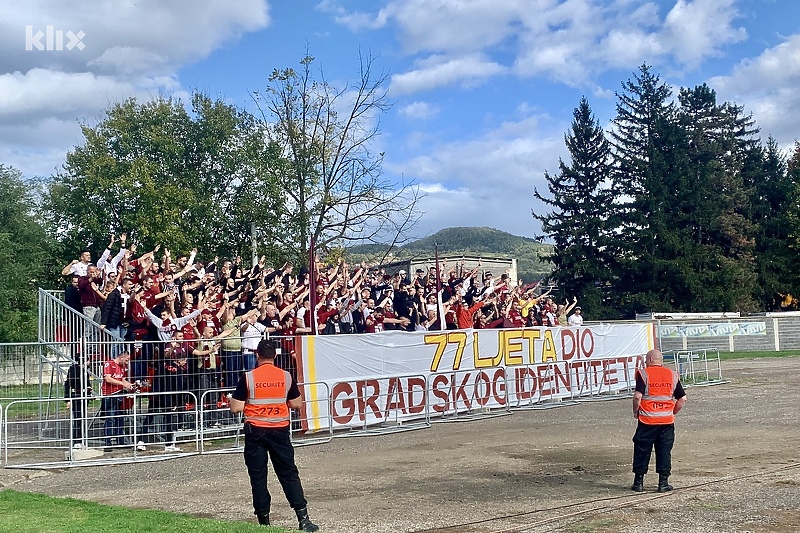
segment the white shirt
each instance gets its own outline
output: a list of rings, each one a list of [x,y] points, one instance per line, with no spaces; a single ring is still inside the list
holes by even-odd
[[[70,275],[77,275],[81,277],[87,276],[89,263],[78,262],[74,264],[70,267]]]
[[[241,332],[241,337],[242,349],[255,352],[260,341],[263,337],[264,332],[266,331],[267,327],[258,322],[251,324],[248,321],[247,325],[248,325],[247,329]]]
[[[148,309],[144,306],[144,310],[147,316],[156,328],[160,340],[165,343],[171,341],[174,332],[179,330],[191,320],[201,314],[202,309],[198,309],[189,314],[188,315],[176,318],[169,317],[166,321],[155,315]]]
[[[583,318],[582,314],[574,313],[568,317],[568,324],[571,326],[581,326],[583,323]]]
[[[124,257],[126,252],[126,248],[122,247],[116,255],[109,261],[111,250],[107,248],[98,260],[97,265],[98,269],[102,270],[105,274],[104,279],[111,276],[116,277],[118,265]]]

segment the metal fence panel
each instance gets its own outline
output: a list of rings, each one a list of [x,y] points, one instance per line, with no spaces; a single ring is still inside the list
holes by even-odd
[[[500,367],[483,369],[461,370],[428,374],[426,381],[426,395],[430,398],[437,395],[440,385],[450,386],[453,392],[451,396],[444,399],[444,405],[431,407],[429,412],[430,422],[435,423],[442,422],[465,421],[507,415],[511,413],[508,398],[508,383],[505,369]],[[485,371],[494,371],[491,379]],[[498,380],[502,382],[502,387],[497,386]]]
[[[86,397],[72,398],[69,403],[61,399],[14,400],[5,405],[2,414],[2,455],[7,468],[40,468],[82,466],[161,460],[197,452],[197,410],[164,409],[164,405],[169,393],[138,393],[114,396],[113,400],[119,400],[119,407],[109,412],[106,401],[113,398]],[[185,424],[190,431],[180,432],[180,424]],[[181,449],[166,446],[174,443],[185,448]]]

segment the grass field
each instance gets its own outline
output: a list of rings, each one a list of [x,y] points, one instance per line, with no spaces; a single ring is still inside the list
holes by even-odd
[[[747,359],[767,358],[784,357],[796,357],[800,356],[800,350],[789,350],[785,351],[754,351],[732,352],[720,352],[720,360]]]
[[[0,531],[19,533],[179,533],[187,532],[204,533],[285,533],[292,530],[276,527],[261,527],[254,523],[232,522],[193,517],[189,515],[147,510],[128,509],[72,499],[53,498],[44,495],[4,490],[0,492]]]

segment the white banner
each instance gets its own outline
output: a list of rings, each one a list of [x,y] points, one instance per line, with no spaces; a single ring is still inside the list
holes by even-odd
[[[659,335],[661,338],[690,337],[712,337],[736,335],[766,335],[766,322],[727,322],[725,323],[699,324],[663,325],[659,325]]]
[[[355,335],[303,336],[298,344],[298,380],[305,383],[324,382],[330,387],[333,427],[365,427],[390,420],[404,420],[470,410],[476,407],[499,408],[549,398],[564,398],[591,394],[602,388],[607,391],[625,389],[643,354],[654,347],[654,327],[649,323],[579,327],[471,330],[431,332],[389,332]],[[328,402],[316,394],[323,387],[307,387],[305,391],[308,431],[326,428]]]

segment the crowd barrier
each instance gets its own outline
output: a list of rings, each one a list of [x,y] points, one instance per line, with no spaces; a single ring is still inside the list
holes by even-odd
[[[291,410],[292,420],[292,441],[295,446],[301,446],[327,443],[331,441],[334,436],[330,405],[332,400],[330,386],[324,382],[315,381],[315,382],[300,383],[299,387],[303,394],[306,407],[305,411],[306,415],[301,415],[302,411],[296,410]]]
[[[444,404],[434,408],[435,417],[431,417],[431,422],[444,422],[467,421],[485,418],[503,416],[510,414],[508,395],[508,382],[505,368],[497,367],[486,371],[468,370],[434,373],[429,376],[426,390],[430,398],[436,397],[439,392],[439,398]],[[439,384],[443,384],[447,387],[443,390]],[[487,371],[494,375],[489,376]]]
[[[233,388],[215,388],[203,392],[199,400],[191,391],[182,391],[178,400],[173,392],[145,392],[123,395],[128,404],[123,411],[110,416],[102,410],[102,398],[91,396],[70,399],[81,408],[67,407],[65,398],[13,400],[4,404],[0,423],[3,464],[8,468],[46,468],[101,465],[162,460],[194,454],[238,453],[243,449],[242,417],[230,413],[226,396]],[[376,422],[365,415],[351,426],[334,431],[333,404],[329,386],[322,382],[300,383],[301,390],[307,391],[312,387],[321,389],[308,396],[319,398],[320,406],[306,405],[307,418],[298,418],[298,410],[292,413],[292,439],[295,446],[328,443],[333,437],[378,435],[426,428],[437,422],[468,421],[507,415],[516,410],[575,405],[575,395],[556,398],[551,387],[542,394],[541,383],[554,381],[554,364],[491,368],[483,371],[447,372],[401,376],[405,380],[416,380],[424,385],[422,408],[418,413],[408,409],[411,404],[420,405],[420,399],[410,397],[421,392],[397,387],[377,387],[384,392],[380,397],[367,389],[369,380],[362,380],[363,386],[351,400],[354,412],[367,413],[380,405],[381,422]],[[105,424],[120,419],[123,442],[106,442]],[[583,389],[582,394],[602,395],[603,388]],[[512,381],[517,400],[514,406],[508,399]],[[435,409],[430,408],[434,398],[438,401]],[[179,449],[175,450],[166,447],[173,443]],[[536,375],[540,386],[531,382]]]
[[[328,429],[333,436],[366,436],[414,430],[430,427],[430,415],[428,403],[421,399],[412,386],[402,387],[400,383],[419,383],[424,394],[426,381],[425,374],[413,374],[389,378],[373,378],[361,379],[356,382],[355,387],[351,387],[350,381],[341,381],[334,384],[332,390],[347,390],[350,394],[332,397],[327,408],[330,415],[327,421]],[[338,417],[333,413],[341,413]]]
[[[70,405],[63,399],[47,399],[15,400],[7,403],[3,410],[2,458],[6,468],[59,467],[78,465],[82,466],[158,460],[181,455],[181,450],[191,453],[197,453],[197,438],[182,439],[179,430],[181,423],[193,428],[197,419],[197,409],[168,409],[164,407],[168,393],[139,393],[134,395],[107,397],[119,403],[112,413],[104,409],[104,400],[97,397],[70,398]],[[165,447],[173,442],[178,446],[170,451]],[[106,423],[111,426],[111,434],[105,434]],[[175,440],[169,437],[170,432],[175,435]]]
[[[665,364],[672,364],[684,385],[704,386],[727,383],[727,380],[723,379],[720,354],[718,349],[700,349],[698,350],[681,350],[667,351],[663,353]]]
[[[191,391],[181,391],[178,399],[173,392],[141,392],[107,397],[120,401],[120,409],[111,415],[104,409],[102,397],[90,396],[67,399],[63,398],[19,399],[0,405],[0,461],[6,468],[57,468],[73,466],[91,466],[161,460],[196,454],[240,453],[243,448],[242,415],[231,413],[226,395],[234,391],[231,387],[204,391],[199,402]],[[325,428],[312,432],[306,431],[311,421],[301,416],[300,411],[292,410],[291,433],[295,447],[329,442],[333,437],[333,428],[328,414],[323,417]],[[300,383],[301,388],[319,387],[327,392],[328,386],[324,383]],[[106,424],[113,424],[119,422],[120,433],[106,434]]]
[[[599,358],[590,332],[555,328],[551,330],[474,333],[464,346],[431,338],[395,333],[386,337],[343,338],[312,341],[293,337],[272,339],[281,349],[276,363],[296,377],[306,402],[302,410],[292,412],[291,429],[294,446],[328,443],[333,437],[377,435],[427,428],[433,423],[484,419],[520,411],[574,405],[580,401],[623,398],[633,393],[636,365],[642,363],[643,355]],[[238,453],[243,449],[242,416],[230,414],[227,396],[251,359],[244,349],[219,353],[224,366],[208,369],[198,357],[188,357],[188,364],[179,371],[165,355],[165,344],[159,341],[110,339],[98,340],[85,336],[23,347],[21,353],[0,347],[0,362],[36,358],[36,379],[25,369],[25,379],[3,383],[2,376],[18,375],[18,369],[0,375],[0,457],[7,468],[45,468],[162,460],[192,454]],[[113,415],[104,412],[99,394],[103,363],[123,349],[132,353],[129,379],[142,385],[140,393],[126,396],[129,406]],[[393,358],[396,351],[419,366],[418,350],[429,350],[440,369],[394,376],[390,373],[368,377],[320,379],[338,367],[331,356],[356,358],[366,353],[376,372],[384,371],[374,362],[381,359],[383,367],[403,368],[407,361]],[[718,352],[664,354],[688,385],[722,383]],[[91,394],[70,400],[81,408],[65,407],[64,384],[69,367],[78,361],[88,371]],[[107,443],[104,428],[108,421],[119,420],[125,438]],[[618,347],[628,338],[624,332],[610,339]],[[347,352],[351,340],[359,343],[356,351]],[[27,355],[2,358],[2,354],[22,353]],[[327,356],[312,363],[321,352]]]
[[[544,392],[538,385],[543,380],[539,371],[542,366],[546,367],[544,379],[547,383],[555,379],[555,363],[548,363],[544,365],[528,365],[513,368],[515,387],[518,392],[515,405],[511,407],[511,411],[524,410],[536,410],[575,405],[574,394],[574,388],[570,387],[568,397],[554,394],[552,388]]]
[[[606,376],[611,365],[623,365],[623,373],[626,377],[624,382],[626,387],[622,388],[612,388],[612,380],[603,378],[604,379],[596,380],[596,373],[592,374],[588,372],[584,372],[585,379],[578,393],[576,402],[611,400],[626,396],[632,396],[635,388],[635,374],[636,368],[632,366],[628,359],[611,358],[600,360],[602,371],[602,376]],[[588,394],[583,393],[588,389]]]

